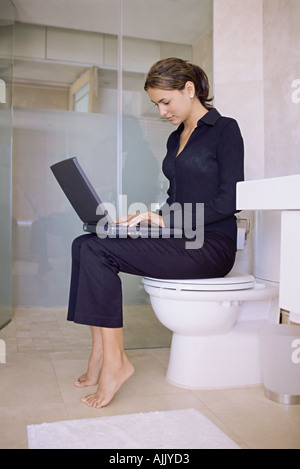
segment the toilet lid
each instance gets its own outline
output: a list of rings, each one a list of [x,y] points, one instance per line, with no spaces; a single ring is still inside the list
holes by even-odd
[[[177,290],[200,291],[232,291],[249,289],[254,287],[255,281],[254,277],[251,275],[241,275],[235,274],[220,278],[198,279],[171,280],[157,279],[145,277],[142,281],[146,285],[162,288]]]

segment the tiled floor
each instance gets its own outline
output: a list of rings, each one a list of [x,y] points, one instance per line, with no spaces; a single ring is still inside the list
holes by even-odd
[[[99,410],[89,408],[80,402],[78,398],[90,391],[79,389],[73,385],[74,380],[85,371],[90,348],[90,334],[88,328],[66,323],[64,310],[30,309],[16,310],[12,322],[0,332],[0,338],[6,342],[6,364],[0,363],[0,449],[27,448],[26,425],[70,419],[75,419],[160,410],[195,408],[208,417],[230,437],[243,448],[285,449],[300,448],[300,406],[286,406],[278,404],[265,398],[262,387],[256,387],[215,390],[187,390],[175,387],[166,382],[165,375],[168,359],[169,348],[160,348],[128,350],[128,355],[135,367],[135,374],[131,380],[126,383],[109,406]]]

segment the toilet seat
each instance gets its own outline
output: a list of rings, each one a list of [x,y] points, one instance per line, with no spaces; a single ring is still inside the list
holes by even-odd
[[[251,275],[243,275],[235,274],[220,278],[198,279],[182,279],[178,280],[168,279],[167,280],[144,277],[142,281],[146,285],[164,289],[182,291],[232,291],[252,289],[255,285],[255,278]]]

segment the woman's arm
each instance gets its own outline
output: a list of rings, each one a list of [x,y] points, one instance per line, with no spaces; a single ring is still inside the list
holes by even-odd
[[[232,215],[237,212],[236,207],[236,184],[244,179],[244,148],[243,141],[239,127],[235,120],[231,119],[223,129],[218,142],[216,155],[219,171],[219,180],[218,193],[205,203],[204,212],[205,224],[212,223]]]

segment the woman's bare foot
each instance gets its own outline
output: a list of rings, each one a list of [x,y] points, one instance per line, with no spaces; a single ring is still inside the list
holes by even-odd
[[[91,327],[92,337],[93,340],[92,351],[89,359],[87,372],[78,378],[78,380],[74,383],[76,387],[94,386],[98,383],[102,365],[103,360],[103,356],[102,337],[101,329],[96,327]]]
[[[98,385],[97,393],[91,394],[81,398],[81,401],[90,407],[99,408],[103,407],[109,404],[112,400],[123,384],[133,375],[134,371],[134,367],[129,361],[124,353],[122,360],[122,363],[120,363],[114,367],[110,367],[102,368]]]
[[[94,386],[94,385],[98,384],[100,374],[102,365],[102,354],[96,353],[92,352],[89,359],[87,372],[78,378],[78,380],[74,383],[76,387]]]

